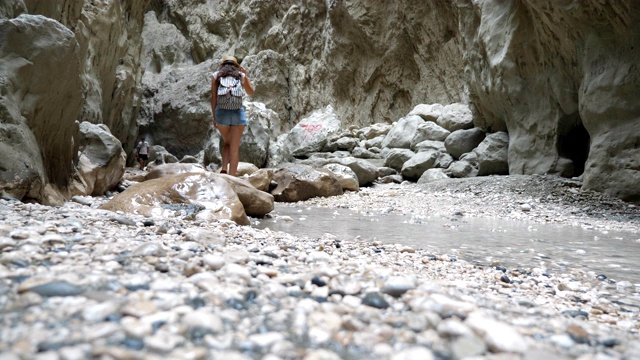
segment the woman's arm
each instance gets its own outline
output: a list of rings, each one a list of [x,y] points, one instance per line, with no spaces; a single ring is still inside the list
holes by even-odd
[[[246,70],[244,67],[240,66],[240,69],[244,75],[244,78],[243,87],[245,90],[248,96],[252,96],[254,93],[254,89],[248,78]]]
[[[217,87],[218,89],[217,83],[217,79],[215,75],[215,73],[213,77],[212,75],[211,92],[211,108],[213,116],[213,127],[217,127],[215,111],[217,104]]]

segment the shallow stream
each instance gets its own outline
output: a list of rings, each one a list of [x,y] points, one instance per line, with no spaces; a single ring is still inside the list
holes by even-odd
[[[510,220],[463,217],[412,217],[407,215],[358,213],[345,209],[335,209],[284,204],[277,204],[271,218],[257,221],[255,227],[286,232],[299,237],[319,238],[327,232],[343,240],[378,241],[389,244],[401,244],[432,251],[437,254],[447,254],[466,261],[488,265],[496,263],[508,268],[528,268],[539,267],[553,273],[560,274],[572,268],[593,272],[615,282],[628,281],[640,288],[640,233],[606,231],[550,224],[534,224]]]

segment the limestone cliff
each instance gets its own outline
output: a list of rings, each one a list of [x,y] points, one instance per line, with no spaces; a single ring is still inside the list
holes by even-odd
[[[64,189],[76,170],[78,122],[106,124],[129,154],[139,130],[177,155],[196,155],[211,139],[210,74],[224,54],[235,54],[247,68],[257,90],[250,101],[262,102],[279,114],[279,123],[271,124],[273,137],[290,130],[302,118],[330,104],[345,126],[397,121],[418,104],[468,102],[474,111],[475,125],[491,132],[504,130],[509,132],[509,170],[511,174],[550,173],[584,177],[584,186],[632,201],[640,201],[640,74],[640,7],[633,1],[566,0],[552,1],[515,0],[357,1],[345,0],[267,1],[161,0],[141,1],[4,0],[0,8],[0,190],[21,199],[28,198],[51,203],[65,195]]]
[[[509,167],[512,174],[554,173],[568,176],[584,174],[584,188],[602,191],[627,200],[640,200],[640,77],[640,9],[634,1],[489,1],[460,3],[460,31],[464,40],[465,68],[471,99],[484,119],[479,125],[492,130],[508,130],[510,138],[509,151]]]

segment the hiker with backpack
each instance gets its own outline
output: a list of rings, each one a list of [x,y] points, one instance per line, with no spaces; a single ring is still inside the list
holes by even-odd
[[[242,103],[244,92],[250,96],[254,94],[254,89],[249,80],[245,70],[233,56],[224,56],[217,70],[212,77],[212,91],[211,104],[213,115],[213,125],[220,133],[223,140],[221,173],[227,173],[235,177],[239,161],[239,153],[240,143],[244,129],[248,124]]]

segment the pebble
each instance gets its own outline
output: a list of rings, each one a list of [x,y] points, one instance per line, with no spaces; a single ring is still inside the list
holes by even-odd
[[[367,358],[375,359],[494,358],[506,359],[633,358],[640,346],[637,339],[640,309],[634,285],[589,273],[551,274],[543,268],[508,270],[496,263],[488,266],[467,263],[460,254],[438,254],[406,246],[359,242],[328,235],[318,239],[298,238],[290,234],[238,226],[231,222],[142,218],[132,215],[113,214],[94,209],[105,199],[85,198],[91,207],[73,203],[57,208],[0,199],[0,299],[4,311],[0,321],[0,358],[75,359],[87,358],[148,359],[328,359]],[[352,203],[368,207],[368,201],[378,202],[376,209],[392,208],[394,213],[436,202],[447,215],[457,212],[469,218],[477,213],[463,192],[430,198],[432,191],[415,192],[415,185],[389,185],[386,196],[377,196],[379,189],[363,188],[359,193],[348,193],[342,198],[312,200],[326,203],[356,199]],[[550,205],[541,206],[531,197],[511,200],[507,217],[518,213],[518,204],[536,203],[534,221],[549,214]],[[408,194],[414,201],[402,203]],[[426,219],[417,211],[415,219]],[[482,193],[472,198],[492,195]]]

